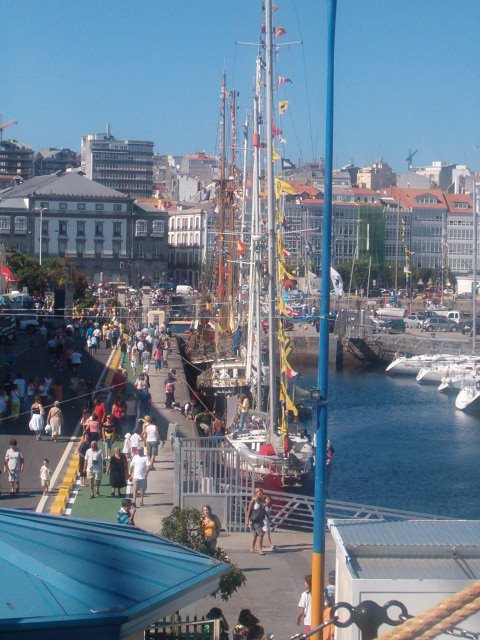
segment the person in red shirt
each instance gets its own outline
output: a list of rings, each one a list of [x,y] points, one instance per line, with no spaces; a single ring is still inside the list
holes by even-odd
[[[107,414],[106,406],[105,405],[100,399],[96,399],[92,415],[97,421],[103,424],[106,418]]]

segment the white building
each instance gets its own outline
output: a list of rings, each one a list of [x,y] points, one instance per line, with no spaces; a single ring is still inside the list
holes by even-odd
[[[329,523],[336,550],[336,602],[346,602],[354,606],[366,600],[372,600],[381,606],[392,600],[397,600],[404,604],[410,615],[417,615],[431,608],[449,596],[480,579],[480,521],[440,520],[407,521],[399,522],[346,520],[333,520]],[[336,628],[335,640],[360,640],[361,635],[356,625],[344,629]],[[480,613],[462,622],[461,627],[476,632],[480,631]],[[379,631],[379,638],[393,628],[383,624]],[[398,618],[398,607],[388,611],[392,618]],[[443,640],[451,636],[439,635]]]
[[[185,203],[179,204],[177,208],[169,211],[168,236],[168,267],[170,279],[177,284],[187,284],[197,288],[199,282],[201,267],[206,258],[209,245],[208,230],[211,226],[209,223],[212,216],[210,203],[205,202],[206,208],[200,207],[201,203],[191,204]]]

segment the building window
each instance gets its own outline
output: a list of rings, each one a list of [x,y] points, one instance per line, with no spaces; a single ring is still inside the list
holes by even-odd
[[[154,248],[154,257],[158,259],[163,259],[162,248],[163,248],[162,243],[158,242],[159,243],[155,243]]]
[[[437,198],[433,196],[427,195],[423,196],[420,196],[416,198],[417,203],[422,204],[437,204]]]
[[[40,208],[43,209],[49,209],[49,203],[47,202],[41,202],[40,204]]]
[[[466,202],[454,202],[454,208],[459,209],[467,209],[468,207],[468,203]]]
[[[145,236],[147,233],[147,221],[145,220],[137,220],[135,230],[136,228],[135,235],[138,236]]]
[[[117,259],[120,255],[121,249],[121,241],[113,241],[112,246],[113,257]]]
[[[45,256],[49,254],[49,242],[48,238],[42,238],[42,244],[41,242],[42,248],[42,256]]]
[[[120,204],[114,204],[113,206],[113,210],[117,212],[122,211],[122,205]]]
[[[58,232],[60,236],[63,235],[67,235],[67,222],[65,221],[59,221],[58,224]]]
[[[42,235],[47,236],[48,236],[49,232],[49,220],[42,220]]]
[[[103,222],[95,222],[95,237],[103,237]]]
[[[113,225],[113,237],[121,237],[122,235],[122,223],[120,222],[114,222]]]
[[[25,251],[25,243],[23,242],[17,242],[16,244],[18,251],[22,251],[21,252]]]
[[[27,218],[24,216],[16,216],[15,219],[15,233],[26,233],[27,231]]]
[[[77,237],[85,237],[85,221],[77,221]]]
[[[0,219],[0,233],[10,233],[10,230],[11,220],[9,216],[1,216]]]
[[[164,235],[164,221],[162,220],[155,220],[157,221],[153,221],[153,234],[154,236],[163,237]]]
[[[60,257],[64,257],[66,252],[67,241],[63,239],[59,239],[58,242],[58,254]]]
[[[68,206],[69,205],[65,202],[60,202],[59,205],[59,209],[62,210],[67,210]]]
[[[95,258],[96,257],[97,258],[101,257],[103,249],[103,241],[96,240],[94,243]]]
[[[95,203],[95,210],[98,211],[103,211],[104,209],[104,205],[102,204],[97,203],[96,205]]]
[[[143,258],[145,253],[144,243],[137,243],[136,246],[136,257]]]
[[[84,257],[85,247],[85,241],[83,240],[77,240],[76,247],[76,249],[77,257],[82,258]]]
[[[85,203],[77,203],[77,210],[82,211],[86,209],[86,207]]]

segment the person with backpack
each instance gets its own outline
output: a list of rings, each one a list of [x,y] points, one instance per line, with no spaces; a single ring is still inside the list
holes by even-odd
[[[263,530],[266,513],[263,501],[263,488],[257,487],[253,498],[251,499],[246,512],[246,523],[250,528],[253,534],[253,537],[249,552],[264,555],[262,548],[264,534],[264,530]]]

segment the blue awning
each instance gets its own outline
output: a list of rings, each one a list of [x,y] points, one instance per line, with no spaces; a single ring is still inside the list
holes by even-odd
[[[75,638],[98,640],[126,637],[146,627],[151,623],[213,592],[218,586],[219,578],[230,569],[227,565],[154,535],[133,527],[0,508],[0,573],[2,582],[0,605],[0,638],[13,638],[17,640]]]

